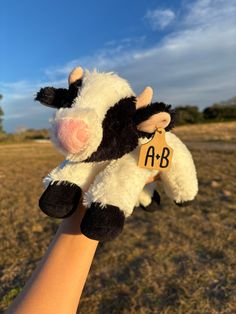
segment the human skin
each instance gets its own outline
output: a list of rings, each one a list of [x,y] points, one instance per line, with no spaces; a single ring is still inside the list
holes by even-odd
[[[71,314],[76,312],[82,291],[92,262],[98,243],[98,241],[92,240],[81,234],[79,226],[85,211],[85,209],[80,202],[78,210],[72,216],[62,221],[45,255],[39,264],[37,268],[18,297],[14,301],[5,314],[40,314],[44,313],[51,314]]]
[[[60,225],[47,251],[29,280],[28,281],[22,291],[7,310],[5,314],[56,314],[76,314],[82,291],[99,241],[92,240],[83,235],[80,230],[80,223],[85,213],[85,209],[81,201],[77,209],[72,216],[63,220]],[[156,180],[156,177],[150,177],[147,183],[150,183]]]

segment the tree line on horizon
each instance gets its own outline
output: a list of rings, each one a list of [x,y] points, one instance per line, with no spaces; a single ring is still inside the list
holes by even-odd
[[[176,112],[176,125],[195,124],[201,123],[220,122],[231,121],[236,120],[236,96],[227,101],[215,103],[208,107],[207,107],[201,111],[199,109],[197,106],[187,105],[183,106],[179,106],[175,108]]]
[[[236,120],[236,96],[227,101],[215,103],[201,111],[197,106],[189,105],[182,106],[178,106],[175,108],[176,114],[176,125],[197,124],[203,123],[220,122],[231,121]],[[0,105],[0,142],[10,138],[14,141],[17,140],[47,139],[49,138],[49,131],[46,129],[42,129],[38,130],[34,129],[20,128],[20,127],[16,130],[15,134],[8,134],[4,132],[3,123],[4,113]],[[0,94],[0,101],[4,97]]]
[[[3,117],[4,113],[0,105],[0,133],[4,132],[3,131]],[[0,99],[1,101],[3,97],[1,93],[0,95]]]

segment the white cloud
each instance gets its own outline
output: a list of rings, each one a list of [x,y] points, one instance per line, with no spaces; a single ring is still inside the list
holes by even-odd
[[[46,76],[48,76],[50,80],[57,80],[62,77],[66,77],[75,66],[81,65],[85,68],[90,69],[96,68],[105,70],[114,68],[124,64],[128,64],[132,58],[132,51],[141,47],[145,41],[145,35],[137,37],[131,38],[124,38],[120,40],[113,40],[106,43],[104,48],[97,51],[94,55],[81,57],[77,59],[70,61],[63,65],[59,67],[54,67],[46,69],[45,72]]]
[[[175,17],[175,13],[171,10],[170,9],[166,9],[162,10],[157,9],[155,10],[148,10],[145,16],[146,21],[147,20],[151,27],[153,31],[157,30],[161,29],[161,30],[165,28],[174,21]]]
[[[185,17],[184,21],[186,25],[191,25],[189,26],[197,25],[201,26],[202,25],[208,25],[217,24],[217,22],[221,23],[223,18],[226,17],[231,20],[235,20],[236,8],[236,0],[198,0],[187,4],[187,8],[189,12]],[[224,21],[227,23],[227,20]]]
[[[48,82],[28,82],[22,81],[9,84],[0,84],[0,89],[4,95],[5,101],[1,101],[8,117],[12,114],[17,114],[23,112],[29,112],[27,123],[31,125],[33,123],[39,127],[42,125],[47,126],[47,117],[52,113],[49,109],[32,102],[34,92],[42,86],[66,86],[66,76],[74,66],[81,65],[86,68],[96,67],[100,70],[113,70],[129,80],[134,89],[138,93],[147,85],[153,86],[157,99],[176,105],[183,104],[195,104],[202,108],[217,101],[226,100],[235,95],[236,77],[236,63],[235,59],[236,45],[236,26],[234,16],[236,12],[236,0],[198,0],[193,3],[182,8],[181,21],[175,24],[175,31],[166,36],[162,41],[148,48],[141,48],[144,43],[134,45],[131,39],[111,42],[95,54],[71,61],[60,67],[47,70]],[[27,124],[21,118],[18,124]],[[6,89],[6,94],[2,88]],[[6,125],[10,128],[10,123]]]

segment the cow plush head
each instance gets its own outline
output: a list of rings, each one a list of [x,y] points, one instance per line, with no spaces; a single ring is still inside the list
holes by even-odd
[[[157,127],[165,128],[168,132],[173,126],[173,119],[174,113],[170,106],[163,103],[151,103],[153,92],[150,87],[145,88],[143,92],[137,97],[126,80],[112,72],[106,73],[102,73],[95,71],[83,71],[80,67],[73,70],[69,76],[69,88],[67,89],[48,87],[42,88],[37,94],[35,99],[46,106],[52,107],[57,109],[53,119],[51,120],[52,130],[52,139],[54,143],[70,160],[90,162],[116,159],[131,151],[138,145],[138,141],[140,137],[150,137],[155,131]]]

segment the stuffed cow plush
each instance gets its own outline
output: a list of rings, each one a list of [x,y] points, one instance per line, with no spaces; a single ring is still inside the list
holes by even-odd
[[[170,131],[174,123],[174,112],[169,105],[158,102],[152,103],[152,89],[148,87],[137,97],[127,81],[114,73],[101,73],[97,71],[83,71],[80,67],[73,70],[69,76],[69,89],[48,87],[42,88],[37,94],[35,99],[44,105],[58,109],[51,121],[53,143],[66,157],[65,161],[47,175],[44,180],[46,189],[39,200],[39,205],[43,212],[52,217],[62,218],[70,216],[76,209],[81,197],[87,209],[81,224],[81,232],[89,238],[104,241],[113,239],[122,231],[126,217],[131,215],[135,205],[139,204],[148,209],[153,200],[158,202],[154,185],[144,188],[146,182],[150,177],[158,174],[158,170],[151,170],[137,167],[140,145],[149,141],[157,128],[163,127],[166,131],[166,141],[174,150],[172,165],[169,172],[163,172],[159,174],[164,185],[164,189],[169,197],[178,204],[183,204],[192,200],[196,197],[198,187],[195,167],[190,153],[184,144]]]

